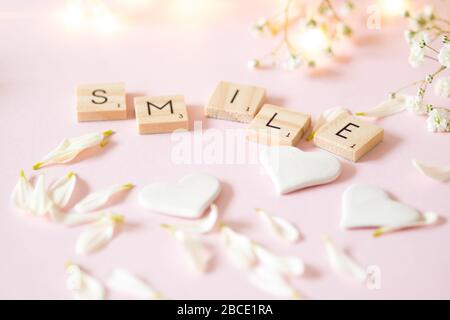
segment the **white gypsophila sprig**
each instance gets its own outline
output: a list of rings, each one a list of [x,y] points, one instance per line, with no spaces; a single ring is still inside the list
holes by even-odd
[[[434,92],[437,96],[446,97],[450,97],[450,77],[442,77],[437,80],[434,86]]]
[[[436,108],[431,111],[428,115],[427,122],[427,127],[429,131],[434,132],[450,132],[450,113],[448,110],[440,108]]]
[[[346,21],[347,17],[354,7],[353,2],[349,0],[340,2],[333,0],[321,0],[316,3],[311,3],[305,0],[287,0],[283,9],[270,17],[258,19],[251,29],[252,34],[258,37],[264,36],[275,37],[280,37],[278,44],[269,53],[248,61],[247,66],[251,69],[256,69],[263,66],[280,66],[286,70],[295,70],[302,66],[314,67],[318,58],[326,57],[333,53],[333,44],[352,35],[352,29]],[[281,55],[287,58],[277,59]]]

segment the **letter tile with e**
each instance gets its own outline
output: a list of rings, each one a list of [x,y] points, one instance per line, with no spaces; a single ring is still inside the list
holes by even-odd
[[[265,104],[250,124],[247,130],[247,139],[258,143],[270,145],[286,145],[295,146],[308,129],[311,121],[310,115],[269,104]]]
[[[188,115],[183,95],[168,95],[170,96],[146,97],[136,97],[134,101],[135,103],[135,111],[138,128],[140,134],[148,134],[170,132],[179,129],[189,130],[189,122]]]
[[[77,117],[79,122],[90,121],[115,120],[127,119],[127,113],[125,93],[125,83],[110,83],[108,84],[91,84],[78,86],[77,91]]]
[[[384,132],[383,128],[377,126],[363,121],[359,118],[351,115],[343,114],[325,125],[318,130],[314,137],[314,144],[318,147],[355,162],[359,160],[364,155],[375,147],[379,143],[383,140]]]

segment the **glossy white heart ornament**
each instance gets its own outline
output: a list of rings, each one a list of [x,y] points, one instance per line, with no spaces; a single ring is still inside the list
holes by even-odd
[[[373,227],[390,227],[407,226],[422,220],[421,214],[413,208],[400,202],[392,200],[385,191],[377,187],[363,184],[356,184],[348,187],[343,194],[342,207],[342,212],[341,227],[346,228]]]
[[[186,176],[176,183],[168,183],[162,182],[150,184],[142,189],[139,195],[139,201],[142,206],[148,209],[175,216],[185,218],[199,218],[214,201],[221,191],[220,183],[216,178],[206,174],[197,174],[199,173]]]
[[[311,186],[323,184],[331,182],[338,178],[341,172],[341,165],[338,159],[329,153],[321,151],[305,152],[297,148],[289,146],[279,146],[275,147],[270,147],[266,148],[261,151],[260,159],[261,163],[268,173],[275,185],[276,189],[279,194],[285,194],[293,191]]]

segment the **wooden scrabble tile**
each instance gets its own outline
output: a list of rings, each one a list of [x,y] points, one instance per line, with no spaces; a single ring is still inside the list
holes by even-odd
[[[354,116],[344,114],[319,129],[315,135],[314,140],[315,145],[321,148],[355,162],[372,149],[380,142],[383,140],[384,130],[377,126],[363,121],[359,118]]]
[[[113,120],[127,119],[127,113],[125,93],[125,83],[112,83],[110,84],[103,84],[81,85],[77,88],[77,116],[79,122],[88,121]]]
[[[284,108],[268,104],[265,104],[250,124],[247,130],[247,137],[250,141],[254,141],[259,143],[271,145],[296,145],[308,128],[311,122],[310,115],[305,114]]]
[[[177,129],[189,129],[189,122],[184,96],[180,95],[172,95],[170,96],[146,97],[136,97],[134,101],[135,105],[136,120],[137,120],[139,132],[141,134],[149,134],[156,133],[171,132]]]
[[[265,89],[260,87],[238,84],[229,82],[221,81],[216,88],[205,108],[205,114],[209,117],[233,121],[249,123],[253,119],[260,109],[264,102],[265,98]]]

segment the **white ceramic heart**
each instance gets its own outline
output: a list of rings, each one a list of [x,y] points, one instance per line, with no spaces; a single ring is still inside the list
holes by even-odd
[[[260,156],[261,163],[268,173],[275,185],[276,189],[279,194],[284,194],[306,187],[328,183],[337,179],[341,172],[341,165],[338,159],[332,155],[323,151],[305,152],[297,148],[288,146],[278,146],[276,147],[268,147],[262,150]]]
[[[159,212],[184,218],[199,218],[214,201],[221,191],[220,183],[216,178],[206,174],[197,174],[199,173],[186,176],[176,183],[171,184],[163,182],[151,184],[143,188],[139,195],[139,202],[145,208]]]
[[[394,227],[406,225],[420,221],[422,219],[420,213],[416,210],[409,206],[389,198],[388,194],[378,187],[360,184],[356,184],[348,187],[343,194],[341,227],[346,228],[371,227]]]

